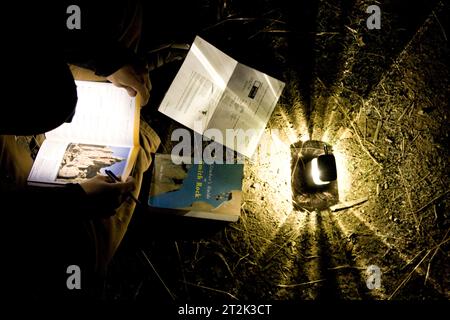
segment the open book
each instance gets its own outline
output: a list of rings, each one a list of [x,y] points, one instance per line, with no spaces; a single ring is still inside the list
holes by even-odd
[[[140,109],[136,98],[129,97],[126,90],[116,87],[110,83],[76,81],[78,100],[75,113],[71,123],[65,123],[53,130],[46,133],[46,139],[40,148],[28,178],[28,184],[50,184],[55,185],[69,183],[77,183],[104,173],[107,168],[124,180],[130,173],[137,156],[139,143],[139,115]]]
[[[243,164],[193,164],[192,158],[184,157],[178,157],[176,165],[173,161],[170,154],[156,154],[155,157],[148,203],[154,213],[163,208],[164,213],[172,213],[191,217],[235,222],[239,219],[242,193]]]
[[[284,87],[284,83],[261,72],[239,63],[201,38],[197,36],[187,56],[159,107],[159,111],[189,128],[246,156],[251,157],[255,150]],[[240,137],[232,137],[236,134],[241,135]],[[220,133],[222,141],[217,137]]]

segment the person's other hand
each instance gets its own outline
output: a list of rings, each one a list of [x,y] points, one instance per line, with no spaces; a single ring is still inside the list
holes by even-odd
[[[80,185],[88,196],[89,202],[101,211],[101,216],[105,211],[108,214],[114,214],[113,210],[119,206],[126,198],[129,192],[133,191],[135,188],[135,181],[131,176],[124,182],[112,182],[109,177],[99,175],[93,178],[80,183]]]
[[[106,78],[108,80],[115,85],[126,89],[129,95],[133,97],[139,94],[141,98],[141,107],[147,104],[150,97],[150,91],[152,87],[147,69],[138,70],[130,65],[126,65],[121,68]]]

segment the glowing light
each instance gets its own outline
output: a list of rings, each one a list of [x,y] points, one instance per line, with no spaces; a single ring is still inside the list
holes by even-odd
[[[328,181],[322,181],[320,178],[320,171],[318,166],[318,162],[317,158],[314,158],[311,162],[311,173],[313,181],[316,185],[325,185],[331,183]]]
[[[246,177],[250,177],[253,175],[259,178],[257,182],[267,184],[268,191],[264,195],[264,200],[252,201],[254,196],[249,192],[244,192],[244,205],[247,210],[255,212],[257,221],[251,227],[247,226],[257,235],[264,230],[267,236],[270,241],[263,241],[258,244],[258,257],[263,257],[271,242],[279,233],[282,228],[293,211],[292,201],[291,174],[291,153],[290,144],[286,135],[279,135],[278,130],[267,130],[262,137],[260,146],[251,159],[246,158]],[[260,201],[264,201],[264,209],[261,209]],[[244,224],[246,220],[242,220]]]
[[[336,159],[337,175],[339,180],[339,197],[341,201],[347,200],[347,195],[351,195],[352,173],[351,168],[349,168],[349,158],[346,153],[340,142],[338,142],[333,151],[334,155]]]
[[[310,139],[310,138],[309,134],[303,134],[300,138],[301,141],[304,142],[309,141]]]
[[[284,223],[284,219],[292,210],[292,206],[291,201],[292,197],[291,178],[291,152],[290,145],[287,141],[287,137],[279,135],[279,130],[267,130],[262,137],[260,147],[252,158],[253,169],[260,179],[275,187],[271,196],[267,195],[265,199],[269,205],[276,209],[273,215],[280,223]]]

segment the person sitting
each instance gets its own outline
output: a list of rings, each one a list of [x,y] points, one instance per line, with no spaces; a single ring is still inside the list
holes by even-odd
[[[33,162],[31,150],[22,138],[32,135],[42,140],[42,134],[72,120],[77,100],[74,78],[84,80],[94,76],[96,81],[108,81],[127,90],[131,96],[139,94],[144,106],[149,101],[151,85],[145,66],[137,57],[133,48],[138,40],[142,15],[139,4],[134,1],[123,2],[124,7],[112,7],[101,1],[95,4],[80,6],[88,18],[81,32],[61,31],[58,24],[61,5],[36,4],[21,17],[25,23],[12,34],[6,33],[4,39],[9,45],[5,53],[6,64],[3,75],[8,81],[8,85],[2,88],[3,97],[9,95],[17,101],[12,105],[3,106],[0,113],[0,197],[3,232],[2,247],[4,272],[8,277],[2,288],[12,298],[22,298],[98,297],[95,281],[105,275],[107,267],[123,238],[136,204],[129,200],[129,192],[138,197],[144,171],[150,166],[152,153],[159,147],[160,139],[146,123],[141,121],[140,134],[140,149],[136,163],[131,175],[125,182],[115,183],[106,177],[98,176],[79,184],[68,184],[62,187],[43,187],[29,186],[26,181]],[[77,265],[81,271],[81,290],[71,290],[67,287],[68,267]],[[107,22],[118,32],[107,32],[103,19],[105,7],[112,11],[107,16],[118,20]],[[6,6],[5,11],[20,12],[14,4]],[[30,56],[37,63],[28,64]]]

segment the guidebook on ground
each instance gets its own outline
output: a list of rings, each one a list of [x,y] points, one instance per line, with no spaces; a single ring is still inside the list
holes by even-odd
[[[155,156],[148,204],[153,210],[163,209],[164,213],[172,213],[189,217],[220,220],[233,222],[239,220],[242,192],[243,164],[236,163],[232,164],[207,164],[203,163],[197,164],[189,157],[183,157],[157,153]],[[177,157],[174,162],[172,157]]]
[[[139,115],[140,109],[136,98],[129,96],[125,90],[108,83],[81,81],[76,81],[78,100],[75,113],[72,121],[46,133],[46,139],[40,148],[28,178],[28,183],[42,185],[58,185],[68,183],[77,183],[100,174],[105,175],[105,170],[110,170],[124,181],[131,171],[137,156],[139,143]]]
[[[223,145],[248,157],[252,156],[264,131],[266,125],[284,88],[284,83],[264,73],[240,63],[224,53],[197,35],[181,67],[166,94],[160,106],[159,111],[198,133],[219,142],[217,135],[221,133]],[[246,139],[232,138],[230,130],[236,134],[239,130],[247,133]],[[227,140],[227,130],[230,132]]]

